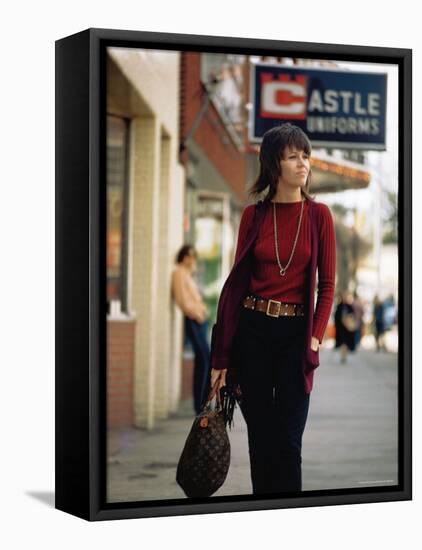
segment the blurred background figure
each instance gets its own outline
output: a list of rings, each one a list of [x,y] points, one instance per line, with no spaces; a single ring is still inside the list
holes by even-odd
[[[385,316],[385,306],[384,302],[380,300],[379,296],[377,294],[374,296],[373,307],[373,315],[374,335],[376,343],[376,352],[382,350],[387,352],[384,340],[384,336],[386,328],[384,314]]]
[[[340,359],[341,363],[346,363],[348,351],[354,352],[356,347],[356,338],[355,334],[358,326],[353,305],[353,295],[348,289],[339,295],[334,317],[336,338],[335,349],[340,348]]]
[[[392,329],[393,325],[397,324],[397,309],[394,297],[391,293],[384,301],[384,322],[386,331]]]
[[[365,312],[363,303],[358,294],[356,290],[354,291],[352,307],[354,311],[357,327],[355,333],[355,349],[359,346],[362,336],[363,328],[363,322],[364,312]]]
[[[201,412],[204,397],[209,385],[209,371],[210,351],[207,339],[207,331],[208,323],[207,318],[208,312],[198,287],[192,275],[196,271],[197,263],[197,253],[192,245],[186,244],[179,251],[176,258],[176,265],[172,274],[172,294],[175,301],[184,314],[184,324],[185,334],[192,347],[194,354],[193,393],[194,408],[197,415]]]

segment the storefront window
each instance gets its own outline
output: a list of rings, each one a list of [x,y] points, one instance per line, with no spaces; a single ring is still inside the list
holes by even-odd
[[[107,120],[107,300],[109,313],[115,314],[121,311],[127,312],[127,283],[128,201],[128,135],[129,121],[124,118],[108,115]]]

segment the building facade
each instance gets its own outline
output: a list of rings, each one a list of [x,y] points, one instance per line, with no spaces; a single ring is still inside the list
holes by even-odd
[[[181,316],[172,303],[169,282],[174,257],[183,240],[183,224],[184,170],[178,161],[179,131],[178,119],[180,54],[176,52],[110,48],[107,58],[107,297],[109,308],[107,323],[108,343],[107,371],[108,423],[109,428],[127,425],[152,428],[157,418],[164,418],[178,407],[181,387],[180,358],[182,333]]]

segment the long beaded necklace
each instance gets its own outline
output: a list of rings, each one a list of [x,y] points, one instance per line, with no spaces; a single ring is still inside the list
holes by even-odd
[[[290,257],[285,267],[281,265],[279,257],[278,244],[277,230],[276,215],[276,204],[277,203],[273,202],[273,213],[274,229],[275,249],[277,261],[278,265],[280,269],[280,276],[284,276],[290,264],[293,257],[297,242],[301,225],[302,216],[303,212],[304,204],[304,197],[301,202],[301,209],[299,221],[295,239]]]

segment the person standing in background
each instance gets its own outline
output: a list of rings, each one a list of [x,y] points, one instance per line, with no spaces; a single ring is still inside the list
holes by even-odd
[[[209,377],[209,371],[210,351],[207,339],[207,329],[208,323],[207,319],[208,311],[197,285],[192,275],[196,271],[197,261],[197,255],[193,246],[187,244],[182,246],[177,255],[176,264],[172,274],[172,294],[175,301],[184,314],[184,323],[185,335],[191,344],[194,354],[193,395],[195,412],[197,416],[202,410],[202,404]]]
[[[387,351],[386,348],[384,339],[385,329],[385,318],[384,320],[385,307],[384,302],[379,298],[378,294],[375,294],[373,302],[373,314],[374,334],[376,345],[376,351]]]
[[[348,351],[354,352],[356,348],[356,339],[355,334],[357,326],[353,305],[353,295],[349,290],[345,290],[340,294],[334,316],[336,331],[336,336],[335,349],[340,349],[340,362],[343,364],[347,362]]]

